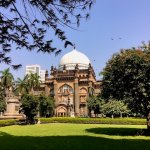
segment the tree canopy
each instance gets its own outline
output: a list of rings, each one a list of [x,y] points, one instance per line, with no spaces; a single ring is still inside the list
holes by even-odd
[[[67,37],[66,37],[64,29],[66,27],[76,29],[76,25],[79,26],[81,20],[89,18],[89,10],[95,1],[93,0],[5,0],[0,2],[0,6],[2,6],[2,9],[0,9],[0,43],[1,47],[0,54],[0,63],[5,63],[12,66],[15,69],[19,68],[21,65],[12,64],[12,60],[7,54],[12,50],[12,46],[16,45],[16,49],[19,50],[23,47],[30,51],[35,50],[38,52],[49,53],[55,52],[56,55],[60,53],[61,49],[52,45],[53,41],[52,35],[49,38],[50,32],[49,34],[49,29],[53,30],[58,38],[63,41],[65,48],[68,44],[73,45]]]
[[[121,50],[119,54],[114,54],[113,56],[108,62],[102,73],[103,77],[102,84],[102,96],[107,99],[111,97],[115,99],[122,100],[123,100],[129,104],[130,109],[134,112],[139,113],[147,117],[150,112],[150,45],[143,44],[140,48],[134,48],[123,50]]]
[[[34,123],[34,118],[37,114],[38,110],[38,103],[39,105],[38,99],[37,97],[31,94],[24,94],[21,98],[21,104],[20,109],[21,107],[20,111],[24,113],[26,115],[26,119],[27,123]]]
[[[109,101],[101,105],[100,104],[100,109],[101,113],[105,114],[106,115],[111,115],[112,119],[114,116],[115,115],[120,115],[121,118],[122,116],[122,114],[128,114],[130,112],[128,108],[127,109],[127,105],[124,104],[124,102],[118,100],[110,99]]]
[[[88,115],[91,115],[91,111],[94,111],[94,114],[99,114],[100,113],[99,108],[99,106],[102,100],[101,101],[100,97],[94,96],[90,96],[89,98],[88,96],[87,103],[87,104],[89,111],[90,114]]]
[[[1,76],[0,77],[2,88],[3,86],[5,96],[8,96],[10,91],[8,90],[13,87],[13,83],[14,79],[13,75],[10,73],[10,69],[8,68],[2,71],[0,71]]]
[[[28,79],[28,75],[26,75],[23,79],[19,78],[17,78],[16,85],[16,89],[15,90],[18,95],[22,95],[28,93],[29,93],[30,88],[29,90]]]
[[[1,83],[0,81],[0,112],[4,112],[6,109],[5,95],[4,89],[2,84]]]
[[[41,94],[38,96],[39,103],[39,107],[40,117],[48,117],[53,116],[54,106],[54,98],[46,96],[47,95]]]

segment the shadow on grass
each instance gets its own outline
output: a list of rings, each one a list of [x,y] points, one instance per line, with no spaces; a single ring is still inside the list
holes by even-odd
[[[89,128],[91,129],[86,129],[87,132],[89,132],[97,134],[113,135],[126,136],[137,136],[140,131],[141,133],[142,129],[130,128]]]
[[[47,136],[43,137],[23,136],[16,136],[10,135],[6,133],[2,132],[0,132],[0,149],[3,150],[50,150],[101,150],[121,150],[134,150],[132,149],[141,150],[148,150],[150,146],[150,140],[145,140],[137,139],[139,140],[129,139],[116,139],[118,140],[113,139],[109,139],[100,137],[82,136]]]

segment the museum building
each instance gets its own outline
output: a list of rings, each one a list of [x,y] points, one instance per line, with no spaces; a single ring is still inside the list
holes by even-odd
[[[53,96],[55,100],[55,109],[54,116],[59,117],[63,117],[68,116],[72,117],[77,116],[81,116],[85,117],[88,116],[88,108],[87,101],[89,96],[95,96],[99,94],[100,92],[100,86],[101,82],[96,80],[96,78],[94,70],[88,57],[84,54],[80,52],[75,49],[72,50],[72,51],[64,55],[61,59],[58,68],[51,66],[51,68],[50,72],[46,71],[45,80],[45,91],[46,95],[51,96]]]

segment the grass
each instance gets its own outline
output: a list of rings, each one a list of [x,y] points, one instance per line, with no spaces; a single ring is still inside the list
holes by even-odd
[[[0,127],[0,149],[3,150],[35,150],[33,149],[40,150],[96,150],[134,150],[132,149],[139,150],[148,150],[150,147],[150,137],[142,136],[136,136],[137,131],[147,127],[146,126],[140,125],[116,125],[94,124],[65,124],[53,123],[51,124],[45,124],[35,125],[21,126],[13,125],[15,126]]]

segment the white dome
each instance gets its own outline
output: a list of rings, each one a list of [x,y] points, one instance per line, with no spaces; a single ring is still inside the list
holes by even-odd
[[[88,69],[90,62],[90,61],[86,55],[80,52],[75,49],[70,52],[66,54],[61,58],[59,66],[59,69],[63,69],[64,65],[65,65],[67,70],[74,70],[77,63],[80,70],[81,69]]]

